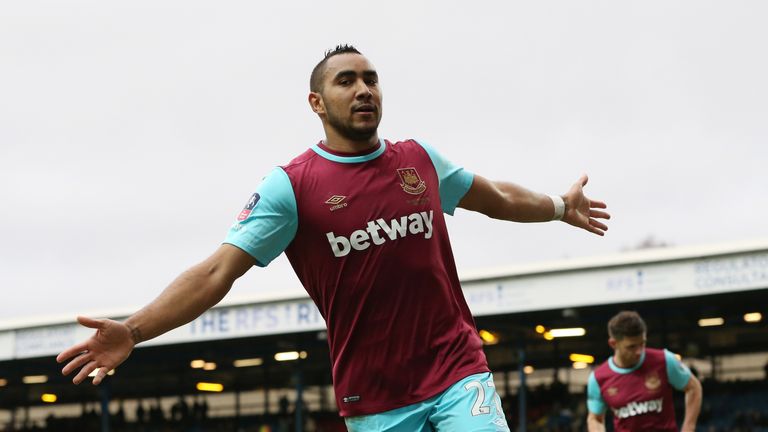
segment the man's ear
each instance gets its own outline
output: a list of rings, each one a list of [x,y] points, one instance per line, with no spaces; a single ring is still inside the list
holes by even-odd
[[[617,343],[616,339],[613,338],[609,338],[608,341],[609,346],[613,349],[615,350],[616,348]]]
[[[324,103],[321,94],[318,92],[310,92],[308,96],[308,101],[313,112],[320,114],[324,114],[325,110]]]

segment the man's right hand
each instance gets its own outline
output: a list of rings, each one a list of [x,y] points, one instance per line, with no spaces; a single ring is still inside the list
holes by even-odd
[[[74,384],[80,384],[94,370],[99,369],[93,380],[94,385],[100,384],[108,372],[115,368],[127,359],[136,344],[142,341],[151,339],[191,321],[219,302],[231,288],[234,281],[256,264],[255,259],[240,248],[229,244],[223,244],[210,257],[181,274],[152,302],[131,316],[123,323],[107,319],[93,319],[85,317],[78,317],[78,322],[85,327],[96,329],[96,333],[84,342],[77,344],[57,355],[58,363],[68,362],[62,370],[63,375],[68,375],[77,369],[81,369],[73,379]]]
[[[68,375],[79,368],[79,372],[73,379],[73,384],[79,384],[87,378],[89,374],[95,370],[99,369],[93,380],[93,385],[99,385],[107,374],[127,359],[135,345],[131,330],[126,324],[108,319],[94,319],[80,316],[76,319],[83,326],[96,329],[96,333],[84,342],[75,345],[60,353],[56,359],[58,363],[68,362],[62,370],[63,375]]]

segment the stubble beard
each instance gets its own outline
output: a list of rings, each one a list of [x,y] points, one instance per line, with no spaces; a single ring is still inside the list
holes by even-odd
[[[364,141],[370,139],[376,135],[378,126],[380,122],[380,116],[372,127],[356,127],[351,124],[351,121],[347,121],[329,111],[327,113],[327,120],[329,125],[340,135],[348,139],[356,141]]]

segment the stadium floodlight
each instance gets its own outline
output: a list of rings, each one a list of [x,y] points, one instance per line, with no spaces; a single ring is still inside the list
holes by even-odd
[[[761,321],[762,319],[762,314],[758,312],[754,312],[750,313],[746,313],[743,317],[744,321],[750,323],[756,323]]]
[[[204,360],[200,359],[195,359],[197,360],[192,360],[190,363],[190,367],[193,368],[198,369],[202,369],[204,366],[206,362]]]
[[[539,334],[544,334],[546,330],[546,328],[542,325],[538,325],[535,327],[535,331]]]
[[[562,328],[560,329],[552,329],[548,332],[553,338],[564,337],[577,337],[586,335],[586,330],[583,328]]]
[[[713,317],[711,318],[703,318],[698,320],[698,323],[699,327],[719,326],[724,324],[724,319],[720,317]]]
[[[0,379],[0,387],[3,387],[7,385],[8,383],[7,379]]]
[[[218,365],[214,362],[205,362],[204,367],[203,365],[203,370],[209,371],[216,370],[217,366]]]
[[[499,338],[496,334],[486,330],[482,329],[479,331],[479,335],[485,345],[493,345],[498,344],[499,340]]]
[[[49,403],[55,403],[57,400],[57,395],[48,393],[44,393],[41,397],[42,402]]]
[[[570,353],[569,359],[573,362],[581,362],[585,363],[590,364],[594,363],[594,356],[583,354],[572,353],[571,355]]]
[[[279,352],[274,355],[274,359],[277,361],[291,361],[296,360],[300,358],[300,353],[296,351],[292,351],[288,352]]]
[[[222,392],[224,388],[222,384],[218,383],[199,382],[196,384],[196,388],[200,391],[213,392]]]
[[[28,384],[40,384],[45,383],[48,381],[48,377],[45,375],[33,375],[29,376],[24,376],[22,379],[23,383]]]
[[[586,369],[588,366],[588,364],[584,362],[580,362],[576,361],[578,362],[573,362],[572,368],[577,370]]]
[[[554,339],[554,336],[549,332],[545,332],[543,335],[544,339],[550,341]]]
[[[277,361],[292,361],[300,359],[305,359],[308,357],[308,353],[305,351],[296,352],[298,351],[290,351],[288,352],[279,352],[274,355],[274,359]]]
[[[299,358],[299,352],[297,351],[286,351],[284,352],[280,352],[276,354],[275,355],[275,360],[280,361],[287,361],[298,360]]]
[[[534,367],[530,365],[526,365],[523,369],[523,372],[528,375],[532,374],[534,371]]]
[[[259,366],[263,364],[263,359],[261,358],[250,358],[246,359],[239,359],[234,361],[233,363],[234,367],[240,368],[243,367],[250,367]]]

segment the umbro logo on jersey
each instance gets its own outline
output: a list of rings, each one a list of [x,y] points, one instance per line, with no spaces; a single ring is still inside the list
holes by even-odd
[[[425,182],[420,177],[415,168],[410,167],[408,168],[403,168],[397,169],[397,173],[401,181],[400,185],[406,193],[417,195],[422,193],[427,189]]]
[[[329,199],[325,201],[325,204],[331,204],[330,211],[334,211],[342,208],[347,207],[348,203],[342,201],[346,200],[346,196],[336,195],[332,195]]]
[[[342,235],[337,236],[332,232],[325,233],[330,244],[335,257],[343,257],[347,255],[353,250],[362,251],[373,245],[380,246],[389,239],[393,241],[411,234],[423,233],[425,239],[431,239],[433,232],[433,211],[419,212],[393,219],[388,222],[381,218],[367,222],[366,228],[352,232],[348,238]]]

